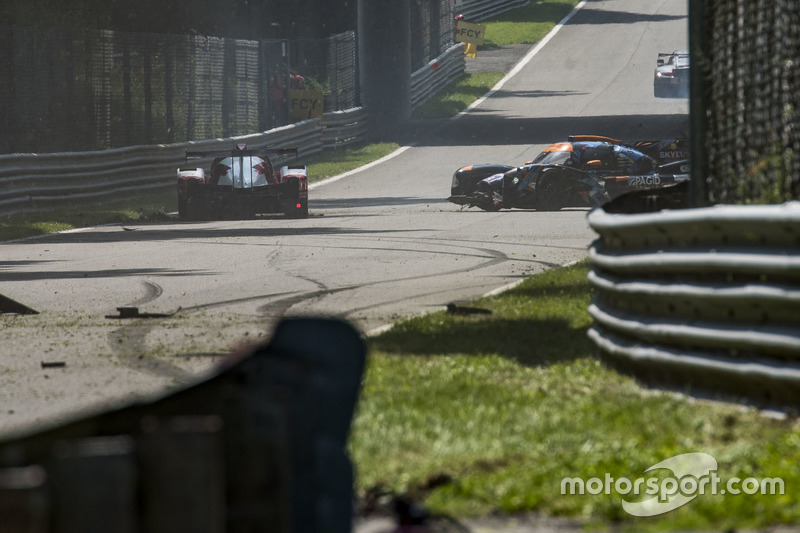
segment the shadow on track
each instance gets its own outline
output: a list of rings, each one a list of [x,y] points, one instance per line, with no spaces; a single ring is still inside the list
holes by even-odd
[[[522,145],[549,144],[576,134],[596,134],[621,139],[652,140],[676,137],[689,137],[689,118],[687,114],[567,117],[514,117],[491,115],[475,110],[461,116],[457,120],[427,121],[409,121],[398,134],[400,142],[422,146]],[[502,96],[501,90],[492,97]]]

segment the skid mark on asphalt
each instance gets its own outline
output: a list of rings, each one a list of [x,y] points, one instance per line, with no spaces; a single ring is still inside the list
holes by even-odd
[[[145,295],[142,297],[125,305],[129,306],[137,306],[152,302],[161,296],[163,292],[162,287],[154,282],[147,280],[142,280],[142,283],[145,287]]]

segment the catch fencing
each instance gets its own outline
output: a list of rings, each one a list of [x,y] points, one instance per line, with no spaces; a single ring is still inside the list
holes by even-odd
[[[771,206],[721,206],[640,214],[611,214],[598,207],[588,215],[589,224],[600,236],[590,249],[592,267],[589,279],[596,293],[589,310],[595,322],[588,333],[606,359],[613,365],[656,385],[670,385],[678,389],[743,398],[762,406],[800,406],[800,216],[800,202]]]
[[[410,41],[411,45],[411,70],[418,70],[445,52],[454,44],[455,30],[455,17],[452,0],[425,0],[411,3],[411,19],[410,23],[411,31]]]
[[[693,166],[704,179],[697,197],[697,205],[745,203],[777,203],[800,198],[800,27],[800,3],[793,0],[707,0],[690,3],[693,48],[692,53],[693,102],[694,130],[699,139],[698,160]]]
[[[78,151],[236,136],[283,126],[289,123],[289,92],[302,82],[304,88],[323,91],[325,111],[338,111],[358,107],[355,33],[350,32],[324,39],[299,41],[273,40],[259,41],[198,36],[130,33],[97,30],[29,29],[0,27],[0,74],[5,82],[0,85],[0,119],[5,126],[0,132],[0,153]],[[303,82],[293,80],[292,75],[302,74]]]
[[[411,60],[412,70],[416,71],[423,68],[450,50],[455,45],[455,17],[461,13],[467,21],[480,21],[510,10],[528,5],[531,0],[465,0],[455,3],[451,0],[424,0],[411,3]]]

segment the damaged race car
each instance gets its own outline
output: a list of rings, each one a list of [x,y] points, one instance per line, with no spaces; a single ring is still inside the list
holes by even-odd
[[[689,180],[689,155],[687,138],[657,141],[620,141],[606,137],[590,135],[569,136],[569,141],[552,144],[533,160],[517,167],[499,164],[478,164],[459,168],[453,175],[449,201],[459,205],[493,211],[505,208],[534,209],[544,211],[553,211],[568,207],[589,207],[601,205],[629,191],[662,188]]]
[[[308,214],[308,194],[307,169],[305,165],[285,165],[276,171],[270,156],[297,155],[297,148],[289,148],[250,150],[244,145],[239,145],[231,150],[224,151],[186,152],[186,166],[177,170],[178,215],[181,220],[207,220],[252,218],[259,215],[282,213],[291,218],[305,218]],[[213,158],[209,169],[188,167],[189,161]]]

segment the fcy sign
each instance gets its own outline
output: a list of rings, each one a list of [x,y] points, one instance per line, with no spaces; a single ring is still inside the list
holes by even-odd
[[[479,45],[483,44],[485,35],[486,26],[467,22],[459,20],[456,26],[456,42],[473,43],[471,44]]]
[[[294,121],[304,120],[310,118],[321,118],[323,115],[323,99],[324,95],[321,91],[301,90],[292,90],[290,93],[291,107],[291,119]]]

